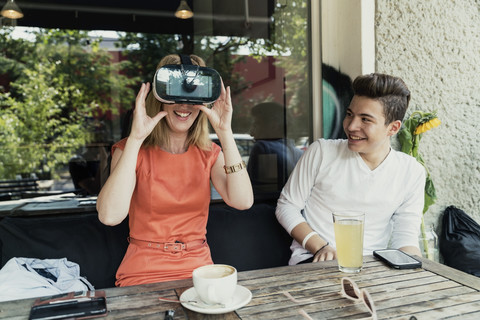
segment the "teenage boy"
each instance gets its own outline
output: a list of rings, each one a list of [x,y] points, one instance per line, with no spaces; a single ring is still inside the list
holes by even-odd
[[[379,73],[356,77],[353,83],[354,96],[347,110],[343,125],[347,140],[330,140],[320,139],[311,144],[296,166],[283,189],[277,204],[276,215],[278,220],[294,239],[291,247],[292,253],[289,265],[307,262],[313,262],[336,259],[335,241],[332,215],[332,211],[353,210],[365,212],[364,236],[364,255],[372,254],[373,250],[382,249],[389,247],[396,248],[411,254],[421,256],[418,246],[418,236],[424,202],[425,170],[414,158],[391,148],[390,139],[399,131],[410,100],[410,92],[404,82],[399,78]]]

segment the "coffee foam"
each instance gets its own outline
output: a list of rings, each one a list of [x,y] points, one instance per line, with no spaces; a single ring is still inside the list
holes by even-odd
[[[203,278],[211,279],[220,278],[226,277],[232,275],[234,272],[234,268],[227,266],[213,266],[213,265],[200,269],[202,270],[197,270],[199,271],[197,275]]]

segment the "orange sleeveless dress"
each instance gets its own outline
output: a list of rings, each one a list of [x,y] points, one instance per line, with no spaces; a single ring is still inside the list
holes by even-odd
[[[193,270],[199,266],[213,263],[210,254],[210,250],[206,241],[206,228],[210,199],[210,171],[220,152],[220,147],[212,142],[212,150],[207,152],[191,145],[184,154],[173,154],[163,151],[159,147],[141,148],[138,156],[136,168],[136,185],[132,196],[129,213],[130,242],[125,255],[117,271],[116,278],[116,286],[126,286],[190,278]],[[203,239],[205,243],[192,249],[177,251],[164,250],[163,246],[157,244],[181,242],[186,243],[201,243]],[[112,149],[112,155],[116,148],[124,149],[126,142],[125,138],[114,145]]]

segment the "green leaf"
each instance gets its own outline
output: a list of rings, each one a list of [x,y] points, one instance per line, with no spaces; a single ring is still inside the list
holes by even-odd
[[[425,215],[425,213],[431,205],[435,203],[436,199],[437,199],[436,192],[432,179],[428,175],[427,177],[425,187],[425,200],[423,212]]]
[[[402,128],[399,133],[398,132],[397,138],[400,143],[401,147],[401,151],[407,154],[412,154],[413,143],[412,142],[412,135],[406,128]]]

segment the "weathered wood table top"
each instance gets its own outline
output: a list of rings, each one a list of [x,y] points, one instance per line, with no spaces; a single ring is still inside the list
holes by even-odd
[[[175,309],[175,319],[368,319],[370,315],[362,303],[349,300],[340,295],[340,278],[347,276],[355,281],[361,289],[366,289],[374,301],[379,319],[409,319],[414,316],[418,319],[480,319],[480,279],[440,264],[422,259],[423,265],[421,269],[399,270],[393,269],[372,257],[364,257],[364,269],[358,274],[349,275],[338,271],[336,261],[332,261],[242,272],[239,273],[239,284],[249,289],[253,296],[251,302],[238,310],[224,314],[208,315],[189,310],[177,303],[159,301],[158,297],[176,299],[186,290],[192,287],[192,279],[128,287],[105,289],[109,311],[107,319],[163,319],[166,310]],[[30,309],[35,299],[26,299],[0,303],[0,319],[28,319]]]

